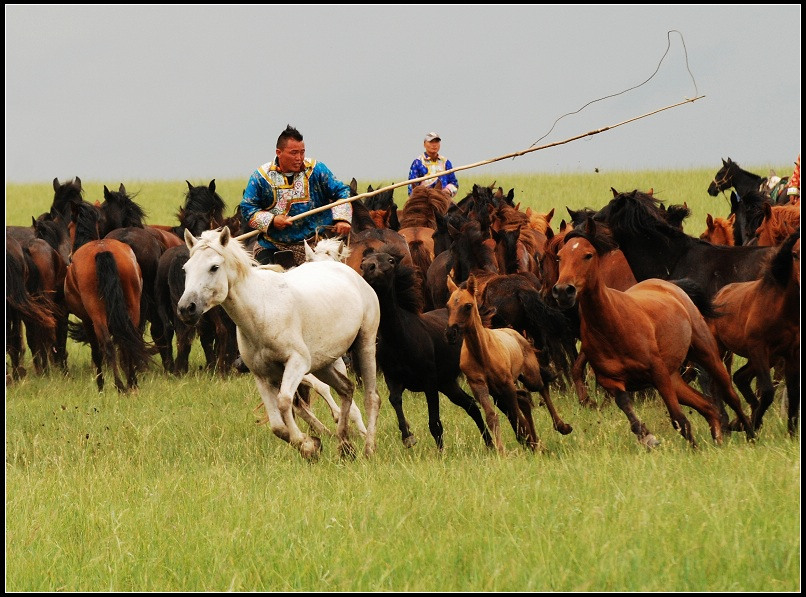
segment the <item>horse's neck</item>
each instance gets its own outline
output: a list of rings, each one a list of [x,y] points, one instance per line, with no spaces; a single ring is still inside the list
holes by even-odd
[[[747,193],[749,191],[759,191],[761,186],[767,179],[738,167],[737,167],[732,179],[733,185],[740,197]]]
[[[472,316],[464,330],[463,341],[467,349],[482,363],[487,361],[490,351],[490,336],[491,330],[483,326],[481,318],[477,308],[475,308]]]
[[[674,240],[667,245],[668,250],[661,253],[654,251],[648,243],[640,243],[631,239],[618,239],[619,245],[637,281],[653,278],[668,279],[674,270],[682,255],[684,247],[677,245]],[[665,241],[660,241],[661,246]]]
[[[588,280],[585,291],[578,296],[578,303],[579,317],[588,332],[602,338],[608,338],[613,336],[613,330],[618,329],[622,318],[619,309],[619,298],[623,292],[607,287],[602,278],[600,271],[595,276]]]
[[[379,293],[376,291],[378,295],[381,314],[379,330],[385,334],[380,335],[384,338],[388,338],[391,341],[402,336],[405,326],[403,319],[403,314],[405,311],[399,304],[394,287],[390,289],[385,289]]]
[[[221,305],[237,326],[244,330],[252,330],[263,324],[265,316],[265,305],[281,304],[278,291],[280,278],[284,274],[268,270],[260,271],[254,268],[250,267],[248,275],[230,281],[228,293]]]

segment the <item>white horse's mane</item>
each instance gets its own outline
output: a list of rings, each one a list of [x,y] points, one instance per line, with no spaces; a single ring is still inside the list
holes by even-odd
[[[258,265],[257,261],[249,253],[238,239],[231,236],[225,246],[221,242],[223,233],[222,230],[209,230],[203,231],[196,244],[191,250],[191,254],[204,248],[208,248],[218,253],[223,256],[225,260],[234,262],[239,275],[246,275],[251,267]]]

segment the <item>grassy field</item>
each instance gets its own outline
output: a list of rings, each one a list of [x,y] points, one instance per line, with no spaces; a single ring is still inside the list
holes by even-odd
[[[6,389],[6,591],[800,591],[800,437],[788,437],[780,390],[754,444],[737,432],[715,447],[703,419],[686,408],[700,447],[693,451],[673,428],[658,397],[637,400],[636,411],[663,443],[651,453],[638,446],[622,412],[610,402],[598,410],[580,408],[572,392],[554,388],[555,404],[575,431],[564,437],[554,431],[545,408],[535,410],[536,427],[545,449],[533,455],[518,445],[508,424],[501,427],[508,455],[501,457],[485,449],[473,422],[447,399],[441,399],[446,451],[439,455],[428,430],[424,396],[406,392],[403,404],[419,442],[411,450],[403,447],[383,382],[377,453],[373,459],[340,460],[333,438],[324,437],[321,460],[311,464],[257,421],[258,396],[251,375],[214,376],[201,370],[203,355],[197,342],[191,355],[191,374],[182,378],[169,377],[156,365],[142,377],[138,393],[119,396],[110,383],[102,394],[96,390],[88,346],[69,343],[70,377],[33,375],[28,352],[29,376]],[[555,208],[555,227],[570,208],[601,207],[612,197],[610,190],[650,189],[671,205],[686,202],[693,212],[685,224],[687,233],[698,236],[705,228],[705,214],[728,215],[727,199],[705,194],[713,170],[677,172],[630,172],[577,175],[492,175],[459,177],[465,192],[473,182],[514,188],[520,205],[543,211]],[[186,182],[122,181],[147,211],[150,223],[174,223]],[[7,224],[25,225],[51,205],[52,185],[6,185]],[[245,181],[215,181],[230,211],[236,206]],[[102,199],[103,184],[116,188],[121,181],[84,181],[86,200]],[[332,421],[321,399],[314,404],[321,421]],[[358,181],[360,189],[390,182]],[[591,395],[601,403],[604,397],[591,383]],[[402,206],[406,189],[396,190],[397,203]],[[766,164],[750,171],[767,172]]]

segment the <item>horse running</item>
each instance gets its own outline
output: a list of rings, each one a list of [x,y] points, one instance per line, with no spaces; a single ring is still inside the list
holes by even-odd
[[[650,387],[657,389],[665,403],[673,425],[692,446],[696,446],[690,423],[681,409],[681,404],[693,407],[708,421],[714,441],[721,444],[724,411],[685,382],[679,370],[688,357],[708,371],[721,395],[737,413],[749,438],[754,437],[753,429],[731,384],[730,377],[721,359],[716,342],[698,307],[681,287],[665,280],[649,279],[638,283],[623,292],[607,287],[602,280],[599,263],[601,255],[614,246],[608,237],[596,236],[595,222],[588,217],[584,230],[576,229],[567,234],[565,244],[558,252],[559,278],[551,292],[562,308],[577,304],[579,309],[581,348],[595,372],[598,383],[613,395],[617,404],[628,418],[633,432],[641,443],[650,449],[659,443],[636,415],[628,392]]]
[[[187,323],[196,323],[206,311],[220,304],[237,325],[237,342],[242,359],[254,376],[274,434],[298,449],[304,458],[316,458],[321,450],[321,440],[301,432],[295,420],[292,407],[295,393],[304,376],[309,373],[335,389],[341,398],[341,408],[337,431],[341,455],[352,455],[354,451],[348,436],[348,427],[354,384],[337,365],[352,347],[360,362],[368,422],[364,452],[367,457],[375,452],[377,419],[380,401],[376,388],[375,344],[381,314],[377,296],[360,275],[347,265],[332,261],[307,262],[286,272],[255,267],[255,262],[238,240],[232,238],[229,227],[219,231],[205,231],[199,240],[186,231],[185,240],[191,255],[183,267],[186,273],[185,290],[178,304],[179,315]]]
[[[798,232],[789,237],[780,247],[765,269],[761,278],[755,281],[727,284],[714,297],[723,315],[709,321],[709,325],[721,349],[747,358],[747,363],[733,375],[737,387],[751,407],[752,423],[757,430],[761,425],[763,415],[772,403],[775,391],[770,373],[771,368],[779,359],[783,358],[788,400],[788,432],[793,435],[797,432],[800,396],[800,315],[799,311],[800,293],[800,237]],[[760,401],[750,386],[754,377]]]
[[[572,427],[561,420],[555,409],[547,386],[541,376],[540,366],[536,351],[526,338],[512,328],[502,328],[492,329],[485,327],[475,296],[475,278],[472,273],[467,280],[465,288],[459,288],[449,276],[446,282],[451,293],[447,305],[449,315],[446,333],[449,342],[455,343],[462,337],[460,366],[476,399],[481,405],[496,448],[500,454],[504,453],[498,417],[490,398],[506,414],[519,442],[534,450],[540,447],[532,415],[533,402],[530,392],[539,391],[555,423],[555,427],[563,434],[571,433]],[[528,390],[515,386],[519,379]],[[489,321],[493,311],[488,311],[484,317]]]

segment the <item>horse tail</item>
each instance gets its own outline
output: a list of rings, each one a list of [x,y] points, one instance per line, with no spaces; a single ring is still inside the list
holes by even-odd
[[[26,284],[26,273],[24,266],[27,259],[23,250],[23,261],[15,258],[7,253],[6,260],[6,296],[8,305],[19,312],[20,316],[30,324],[39,325],[48,328],[53,328],[56,324],[54,313],[55,305],[45,295],[38,292],[32,292]],[[27,268],[29,280],[33,279],[35,287],[41,288],[41,284],[36,267],[32,265]]]
[[[538,290],[517,289],[518,297],[524,308],[528,325],[527,332],[533,339],[537,348],[562,372],[570,375],[571,366],[576,356],[576,338],[563,312],[547,304],[542,298]]]
[[[720,305],[717,305],[700,284],[689,278],[682,278],[684,279],[672,280],[670,281],[679,287],[686,293],[703,316],[704,317],[710,319],[721,317],[725,314],[719,310]]]
[[[108,251],[102,251],[95,255],[96,272],[100,297],[105,301],[109,331],[118,346],[124,347],[134,367],[139,370],[145,369],[150,363],[150,356],[152,352],[130,317],[121,282],[118,266],[112,253]]]
[[[419,268],[425,278],[425,276],[432,261],[432,258],[428,250],[425,246],[422,240],[415,240],[408,244],[413,264]]]

